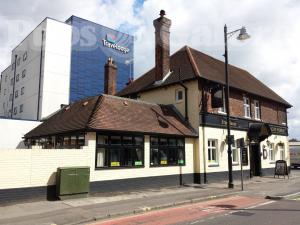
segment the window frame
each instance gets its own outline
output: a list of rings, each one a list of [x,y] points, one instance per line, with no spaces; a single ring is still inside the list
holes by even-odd
[[[24,111],[24,107],[22,103],[19,107],[19,113],[22,113]]]
[[[218,152],[219,154],[218,143],[218,139],[208,139],[207,142],[207,158],[208,166],[219,166],[219,156]],[[211,160],[208,158],[213,158],[212,152],[213,148],[215,151],[215,160]],[[215,146],[212,145],[213,142],[215,142]]]
[[[274,143],[271,143],[269,146],[269,159],[270,163],[274,163],[276,159],[275,154],[275,148],[273,147],[275,147]]]
[[[175,102],[178,103],[183,101],[184,97],[184,93],[183,89],[176,89],[175,92]],[[177,98],[179,97],[179,93],[181,93],[181,99]]]
[[[261,103],[257,100],[252,101],[254,102],[254,118],[257,120],[261,120],[261,115],[260,104]]]
[[[144,135],[140,134],[126,134],[104,133],[96,133],[96,140],[95,163],[95,170],[112,169],[116,169],[137,168],[145,168],[145,158],[144,139]],[[98,166],[98,152],[104,150],[104,166]],[[120,137],[120,143],[112,143],[112,137]],[[117,158],[118,157],[120,161],[111,161],[113,151],[115,153]],[[107,140],[103,143],[98,142],[100,136],[107,137],[102,140]],[[143,140],[137,144],[137,142],[136,138],[140,138]],[[131,162],[131,165],[124,165],[129,162]],[[137,155],[139,160],[135,160]],[[140,157],[138,156],[138,152],[140,152]],[[131,137],[131,141],[127,138]],[[124,136],[126,138],[126,142],[125,140]]]
[[[186,166],[185,142],[185,137],[165,136],[161,136],[153,135],[151,136],[150,137],[150,159],[150,168],[153,167],[160,167],[181,166]],[[157,158],[157,162],[154,162],[154,149]],[[173,142],[169,140],[175,140],[176,144],[170,144]],[[158,139],[156,143],[153,142],[154,139]],[[162,140],[167,140],[165,141],[167,142],[163,141]],[[169,160],[172,159],[174,160]]]
[[[232,154],[232,161],[233,165],[239,165],[240,158],[239,155],[239,148],[238,150],[236,142],[235,140],[231,146]],[[236,161],[234,161],[234,150],[236,153],[235,153],[236,155]]]
[[[222,93],[223,97],[222,101],[223,99],[223,107],[219,107],[218,109],[218,113],[223,114],[227,114],[226,107],[226,103],[225,92],[225,88],[222,88]]]
[[[243,96],[243,103],[244,113],[244,117],[249,119],[250,118],[251,120],[251,105],[250,98],[246,96]],[[249,116],[247,115],[249,112]],[[248,104],[247,102],[248,100]]]

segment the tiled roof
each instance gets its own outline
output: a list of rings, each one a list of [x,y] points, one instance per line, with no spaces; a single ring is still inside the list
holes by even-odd
[[[201,78],[223,84],[225,84],[224,62],[221,61],[194,49],[186,46],[173,54],[170,58],[170,66],[172,73],[160,86],[163,86],[173,84],[179,81],[179,67],[181,71],[180,76],[181,81]],[[259,96],[281,103],[291,108],[291,105],[272,90],[248,72],[244,70],[231,65],[229,65],[229,82],[231,87]],[[119,96],[127,96],[152,89],[158,87],[155,83],[155,72],[154,68],[149,71],[134,81],[118,93]]]
[[[25,138],[45,136],[63,133],[67,133],[77,131],[100,131],[135,132],[147,134],[159,134],[174,135],[192,137],[197,137],[197,133],[184,121],[173,106],[167,105],[160,105],[124,98],[107,95],[101,95],[99,96],[91,97],[81,101],[76,102],[62,109],[52,116],[47,119],[40,125],[25,135]]]

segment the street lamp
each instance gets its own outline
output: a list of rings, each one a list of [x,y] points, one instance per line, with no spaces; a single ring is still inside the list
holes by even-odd
[[[225,95],[226,109],[227,117],[226,115],[227,123],[227,132],[228,160],[228,173],[229,179],[228,184],[228,188],[234,188],[232,170],[232,151],[231,146],[233,141],[230,134],[230,118],[229,97],[229,89],[228,68],[228,56],[227,39],[229,38],[237,32],[240,32],[237,38],[239,40],[245,40],[251,37],[250,36],[246,31],[246,28],[244,27],[241,28],[231,32],[227,32],[227,27],[225,23],[224,30],[225,54],[224,53],[225,58],[225,76],[226,88]]]

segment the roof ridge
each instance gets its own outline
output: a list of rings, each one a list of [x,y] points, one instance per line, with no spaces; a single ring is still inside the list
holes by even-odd
[[[189,46],[185,46],[186,52],[187,50],[189,60],[192,65],[194,71],[196,75],[200,77],[200,73],[199,69],[196,64],[195,60],[193,56]]]
[[[145,101],[139,100],[128,98],[117,96],[113,95],[101,94],[105,97],[116,99],[126,101],[137,103],[142,104],[152,105],[155,106],[159,106],[159,104],[149,102]]]
[[[103,100],[103,96],[101,95],[99,95],[92,111],[91,110],[91,114],[90,114],[86,124],[85,127],[86,129],[90,128],[90,122],[95,112],[98,107],[99,102],[100,104],[100,106]]]

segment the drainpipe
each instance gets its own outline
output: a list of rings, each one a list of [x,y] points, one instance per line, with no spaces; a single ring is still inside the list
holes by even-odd
[[[202,105],[201,109],[202,119],[201,117],[202,123],[202,141],[203,147],[202,145],[203,153],[203,170],[204,174],[203,179],[204,177],[204,181],[205,185],[207,183],[206,164],[206,147],[205,142],[206,144],[205,137],[205,133],[206,115],[207,108],[206,103],[206,97],[204,91],[204,87],[202,84],[201,89],[201,97]],[[199,146],[200,148],[200,144],[199,142]],[[200,168],[201,170],[201,166],[200,164]],[[201,171],[200,169],[200,173],[201,175]],[[199,141],[200,143],[200,138]]]
[[[15,55],[14,70],[14,76],[13,89],[12,102],[11,115],[11,119],[13,116],[14,101],[15,95],[15,85],[16,71],[17,57],[17,55]]]
[[[181,79],[181,68],[179,68],[179,85],[183,87],[185,92],[185,119],[188,123],[189,120],[188,115],[188,96],[187,94],[188,90],[187,86],[185,86]]]
[[[44,31],[42,31],[41,36],[41,47],[40,58],[39,79],[38,93],[37,108],[37,118],[35,119],[39,120],[40,108],[40,97],[41,87],[42,71],[43,54],[44,35]]]

